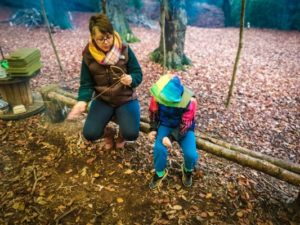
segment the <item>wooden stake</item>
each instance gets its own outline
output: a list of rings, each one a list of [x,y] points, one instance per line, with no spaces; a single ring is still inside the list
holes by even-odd
[[[237,68],[240,56],[241,50],[243,46],[243,36],[244,20],[245,10],[246,0],[242,0],[241,12],[240,21],[240,29],[239,42],[238,49],[236,57],[233,71],[232,76],[230,87],[228,92],[228,96],[225,104],[227,108],[229,106],[231,98],[233,91],[235,80],[236,80],[236,76]]]

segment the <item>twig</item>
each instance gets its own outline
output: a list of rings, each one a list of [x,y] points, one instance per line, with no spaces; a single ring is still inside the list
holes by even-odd
[[[61,219],[62,219],[66,216],[71,213],[78,208],[77,207],[78,206],[71,208],[71,209],[59,216],[56,220],[56,225],[59,225]]]
[[[277,186],[271,183],[266,179],[262,176],[261,179],[265,182],[271,187],[275,188],[278,192],[280,192],[285,195],[289,195],[287,193],[277,187],[275,187]]]
[[[36,188],[37,182],[43,178],[43,176],[39,177],[37,177],[37,173],[35,167],[33,170],[34,178],[34,182],[33,187],[31,193],[32,196],[33,194],[34,193]]]
[[[2,58],[3,61],[5,59],[2,49],[2,47],[0,45],[0,50]]]

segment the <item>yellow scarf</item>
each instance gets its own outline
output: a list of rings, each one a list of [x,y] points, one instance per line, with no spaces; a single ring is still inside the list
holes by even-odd
[[[92,37],[90,37],[89,42],[89,50],[92,56],[99,64],[110,65],[114,65],[119,61],[121,53],[122,47],[122,41],[118,33],[116,32],[114,32],[114,41],[113,46],[110,51],[105,54],[103,51],[97,49],[92,40]]]

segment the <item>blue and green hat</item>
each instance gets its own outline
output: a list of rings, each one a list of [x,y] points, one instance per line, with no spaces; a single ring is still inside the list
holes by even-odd
[[[166,106],[172,107],[185,108],[193,95],[193,92],[187,88],[183,86],[178,76],[173,76],[169,74],[160,77],[160,79],[151,87],[150,91],[152,95],[153,95],[157,102]]]

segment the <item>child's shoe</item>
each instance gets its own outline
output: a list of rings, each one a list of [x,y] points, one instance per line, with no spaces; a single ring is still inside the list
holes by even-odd
[[[183,163],[181,167],[182,169],[182,182],[185,187],[191,187],[192,185],[192,171],[186,171],[184,167],[184,165]]]
[[[155,173],[150,183],[149,182],[149,187],[150,189],[154,189],[160,186],[163,180],[167,177],[168,173],[168,171],[166,168],[164,175],[161,177],[158,176],[156,172]]]

